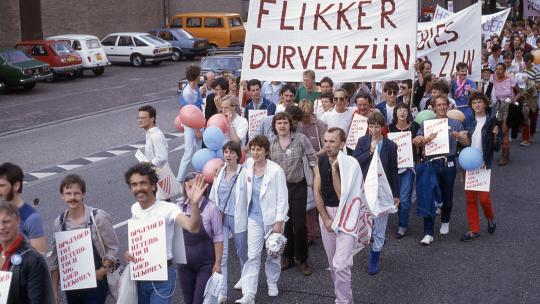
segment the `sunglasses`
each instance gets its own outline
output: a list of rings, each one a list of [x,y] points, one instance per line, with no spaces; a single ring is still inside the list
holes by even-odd
[[[336,101],[344,101],[347,99],[344,97],[334,97],[333,100]]]
[[[390,90],[385,93],[388,95],[397,95],[398,92],[393,90]]]

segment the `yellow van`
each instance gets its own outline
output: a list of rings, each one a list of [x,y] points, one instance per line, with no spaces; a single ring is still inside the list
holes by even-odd
[[[189,13],[182,13],[172,16],[168,28],[181,28],[188,32],[193,36],[197,38],[207,38],[211,46],[220,48],[243,45],[245,38],[245,30],[240,15],[235,13],[226,13],[193,12]]]

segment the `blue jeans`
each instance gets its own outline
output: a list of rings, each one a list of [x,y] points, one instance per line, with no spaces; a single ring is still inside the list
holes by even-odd
[[[400,182],[400,194],[399,217],[399,227],[406,228],[408,227],[409,217],[409,213],[411,206],[411,199],[415,175],[414,171],[408,167],[405,172],[399,174]]]
[[[176,269],[173,265],[168,266],[168,281],[137,281],[138,300],[138,304],[170,304],[175,287],[176,283]]]
[[[222,287],[220,293],[225,296],[227,296],[228,269],[227,264],[229,248],[229,233],[232,233],[233,235],[237,255],[240,261],[241,270],[247,260],[247,231],[239,233],[234,233],[234,217],[230,215],[225,215],[223,223],[223,231],[224,239],[223,243],[224,248],[221,263],[221,269],[223,276],[223,282]]]
[[[191,162],[193,155],[197,150],[201,148],[202,144],[202,140],[195,138],[195,129],[190,128],[184,125],[184,153],[181,160],[179,167],[177,178],[178,182],[183,182],[184,178],[187,173],[188,168]]]
[[[432,166],[437,176],[439,186],[441,193],[442,202],[441,213],[441,223],[449,223],[453,202],[453,198],[454,184],[457,171],[456,168],[456,160],[452,157],[445,162],[444,158],[432,161]],[[430,217],[424,217],[424,235],[433,235],[434,227],[434,218]]]
[[[381,215],[374,219],[373,231],[372,234],[373,238],[372,251],[380,252],[381,251],[385,241],[385,235],[388,219],[388,213]]]

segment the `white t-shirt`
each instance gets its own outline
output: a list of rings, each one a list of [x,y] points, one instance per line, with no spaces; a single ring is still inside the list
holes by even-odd
[[[172,244],[174,235],[175,223],[176,218],[181,212],[180,208],[176,204],[163,201],[157,201],[146,209],[142,209],[139,203],[137,202],[131,206],[132,219],[148,219],[154,217],[162,217],[165,221],[166,239],[167,259],[173,259]]]
[[[474,131],[472,135],[471,146],[472,147],[476,148],[482,151],[482,142],[481,133],[482,129],[485,124],[486,120],[486,116],[482,116],[484,117],[476,117],[476,121],[477,123]]]
[[[387,102],[386,107],[386,116],[385,118],[388,125],[392,123],[393,117],[393,113],[395,106],[389,106]]]
[[[339,113],[334,109],[328,112],[325,112],[321,118],[327,125],[328,129],[330,128],[337,127],[341,128],[347,136],[349,131],[352,121],[353,112],[355,111],[348,107],[345,112]]]
[[[241,140],[241,147],[245,146],[246,137],[248,130],[248,122],[245,118],[238,115],[236,115],[236,117],[232,122],[232,124],[237,134]],[[224,144],[230,141],[230,137],[228,133],[224,135]]]
[[[159,168],[165,166],[168,160],[168,145],[165,137],[162,131],[156,126],[156,127],[151,128],[146,131],[145,154],[149,161],[155,166]]]
[[[188,105],[189,104],[195,104],[197,101],[197,94],[195,90],[191,88],[190,84],[186,85],[182,91],[182,94]]]

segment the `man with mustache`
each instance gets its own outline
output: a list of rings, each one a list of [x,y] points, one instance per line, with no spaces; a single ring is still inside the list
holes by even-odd
[[[43,254],[47,251],[47,247],[46,240],[44,235],[43,222],[41,215],[31,206],[23,201],[22,196],[24,174],[21,168],[17,165],[12,163],[7,162],[0,165],[0,202],[5,201],[10,203],[19,209],[20,217],[20,230],[33,248],[37,251]]]

